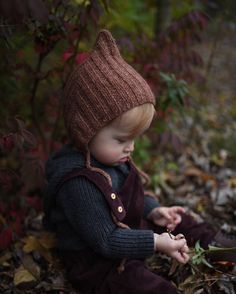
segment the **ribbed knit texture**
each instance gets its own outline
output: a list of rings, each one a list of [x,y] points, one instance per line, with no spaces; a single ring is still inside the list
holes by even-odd
[[[86,242],[86,246],[101,254],[110,258],[139,257],[145,257],[152,254],[154,250],[153,232],[148,230],[130,230],[118,228],[111,218],[110,209],[108,209],[106,201],[100,191],[86,179],[77,178],[79,179],[74,179],[64,185],[58,196],[58,201],[70,223],[74,231],[78,234],[77,238],[82,242]],[[65,238],[65,235],[59,234],[62,238],[62,244],[58,243],[61,248]],[[60,230],[60,225],[58,228],[58,233]]]
[[[48,162],[46,168],[48,183],[45,196],[45,204],[52,201],[54,203],[50,212],[45,210],[49,216],[48,220],[53,226],[58,238],[58,247],[62,250],[79,250],[89,247],[101,254],[110,258],[144,258],[154,253],[154,248],[153,231],[149,230],[144,230],[122,229],[116,226],[111,216],[109,208],[103,194],[96,186],[84,177],[75,178],[65,183],[61,189],[58,195],[54,194],[56,187],[61,179],[69,172],[75,168],[83,168],[85,163],[84,155],[70,145],[66,145],[64,148],[52,156]],[[119,190],[127,177],[129,171],[126,164],[114,167],[107,167],[100,164],[92,159],[93,166],[101,168],[111,176],[114,190]],[[157,201],[150,197],[145,197],[145,213],[149,213],[151,210],[159,205]]]
[[[110,32],[106,30],[102,30],[98,36],[94,48],[86,60],[81,65],[77,66],[67,81],[64,92],[64,115],[65,125],[71,138],[80,150],[85,150],[88,143],[98,131],[112,120],[134,107],[147,103],[155,104],[155,98],[150,88],[144,79],[129,64],[124,61],[119,52],[117,45]]]

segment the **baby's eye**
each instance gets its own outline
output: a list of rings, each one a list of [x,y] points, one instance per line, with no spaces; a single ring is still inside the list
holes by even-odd
[[[125,139],[119,138],[114,139],[120,144],[121,144],[125,143]]]
[[[122,144],[122,143],[126,142],[122,139],[116,139],[118,143]]]

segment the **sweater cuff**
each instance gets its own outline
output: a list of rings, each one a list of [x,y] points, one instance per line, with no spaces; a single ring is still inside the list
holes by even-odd
[[[108,255],[113,258],[145,258],[154,254],[154,236],[153,231],[149,230],[136,230],[132,229],[130,230],[118,229],[111,239],[110,238]]]

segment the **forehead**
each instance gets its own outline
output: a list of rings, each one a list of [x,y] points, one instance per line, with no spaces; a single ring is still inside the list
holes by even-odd
[[[114,136],[121,137],[129,137],[130,135],[130,134],[129,130],[122,125],[116,125],[110,124],[108,125],[101,130],[101,133],[106,134],[110,134]]]

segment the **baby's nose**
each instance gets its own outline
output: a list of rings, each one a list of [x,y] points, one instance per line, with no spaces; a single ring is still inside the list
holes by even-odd
[[[125,147],[125,151],[128,152],[133,152],[134,148],[134,141],[130,141]]]

